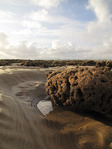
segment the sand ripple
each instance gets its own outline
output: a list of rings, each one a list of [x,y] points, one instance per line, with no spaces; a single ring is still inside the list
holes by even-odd
[[[99,115],[83,113],[75,113],[68,111],[66,111],[54,105],[52,110],[44,116],[38,108],[37,104],[42,100],[49,101],[49,99],[46,94],[45,91],[46,74],[45,74],[48,69],[42,69],[38,70],[33,68],[23,69],[18,67],[10,70],[8,68],[4,69],[0,75],[0,149],[70,149],[97,149],[95,148],[102,149],[112,149],[112,122],[109,122]]]

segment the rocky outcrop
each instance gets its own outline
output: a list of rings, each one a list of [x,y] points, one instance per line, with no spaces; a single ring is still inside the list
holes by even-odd
[[[93,60],[90,60],[82,62],[82,64],[80,65],[85,66],[95,66],[96,64],[97,63]]]
[[[96,68],[92,69],[84,68],[77,68],[75,69],[66,70],[60,71],[56,71],[48,73],[46,85],[46,91],[54,102],[55,103],[61,106],[65,107],[69,109],[77,110],[81,109],[82,110],[87,110],[94,111],[105,114],[112,114],[112,72],[106,69],[100,69]]]

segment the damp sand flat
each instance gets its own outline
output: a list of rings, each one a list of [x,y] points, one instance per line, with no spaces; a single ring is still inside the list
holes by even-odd
[[[79,114],[64,110],[60,108],[55,106],[51,107],[52,106],[45,92],[46,72],[50,70],[50,68],[44,69],[37,68],[31,67],[8,67],[0,67],[0,149],[60,149],[103,149],[112,149],[112,123],[102,118],[98,117],[89,116],[85,114]],[[45,111],[42,113],[40,112]]]

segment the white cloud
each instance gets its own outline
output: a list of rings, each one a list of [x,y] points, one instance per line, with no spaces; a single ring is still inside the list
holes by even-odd
[[[87,7],[87,9],[92,9],[90,10],[94,11],[95,14],[98,19],[99,22],[106,22],[111,20],[112,18],[112,13],[111,15],[109,7],[110,3],[110,0],[89,0],[88,3],[89,3]]]
[[[41,23],[34,21],[30,21],[24,20],[22,24],[24,25],[22,26],[32,29],[45,29],[45,27],[42,27]]]
[[[55,24],[60,23],[61,24],[65,24],[78,23],[78,21],[74,20],[71,19],[60,15],[56,15],[55,17],[52,15],[50,15],[48,10],[42,9],[41,10],[35,11],[30,12],[28,15],[24,16],[24,20],[36,21],[39,22],[43,23],[46,22],[44,23]]]
[[[31,28],[33,32],[33,30],[34,30],[33,34],[43,36],[45,37],[45,35],[47,39],[50,38],[57,38],[63,40],[67,40],[67,42],[72,39],[76,41],[80,36],[81,38],[83,37],[82,34],[84,33],[82,33],[85,28],[86,24],[83,24],[79,21],[74,20],[63,16],[56,16],[50,15],[48,11],[44,9],[37,11],[34,12],[34,11],[25,16],[24,15],[24,19],[22,25],[27,28]],[[55,26],[54,28],[52,27]]]
[[[30,44],[26,41],[21,41],[16,45],[12,45],[9,43],[7,35],[4,33],[0,33],[0,51],[1,55],[0,58],[10,58],[33,59],[63,59],[76,58],[76,59],[80,57],[80,58],[84,58],[85,54],[86,56],[89,51],[87,49],[83,47],[77,47],[70,41],[69,41],[66,43],[62,42],[58,40],[56,40],[52,41],[52,44],[50,48],[42,46],[40,48],[37,43],[32,43]],[[80,54],[81,52],[81,56]]]
[[[54,14],[55,16],[45,9],[40,9],[40,7],[38,11],[32,11],[20,17],[18,15],[8,11],[0,11],[0,30],[5,33],[0,33],[0,53],[5,57],[16,58],[28,58],[35,59],[33,58],[51,59],[55,58],[60,59],[60,58],[64,59],[69,58],[75,59],[100,58],[108,58],[112,57],[112,22],[111,15],[112,17],[111,11],[109,6],[110,0],[105,1],[103,0],[88,0],[88,8],[93,11],[97,18],[97,19],[86,23],[64,16]],[[55,1],[51,1],[52,4]],[[51,6],[47,7],[50,8]]]
[[[56,7],[62,2],[67,0],[32,0],[32,3],[39,6],[44,7],[48,9],[49,8]]]
[[[43,22],[49,21],[48,20],[49,16],[48,15],[48,11],[44,9],[37,11],[33,11],[29,14],[28,15],[27,17],[26,15],[26,20],[28,18],[32,20]]]
[[[87,47],[75,46],[75,44],[74,44],[70,41],[66,42],[68,43],[63,43],[59,40],[56,40],[52,42],[52,47],[48,49],[49,48],[43,49],[40,53],[40,58],[53,59],[83,59],[87,58],[89,51],[91,54],[91,52]]]
[[[36,43],[28,44],[27,41],[21,41],[16,45],[11,45],[8,40],[8,36],[4,33],[0,33],[0,53],[2,53],[0,57],[1,59],[1,57],[4,58],[27,58],[25,59],[30,58],[37,58],[38,56],[39,50],[40,49],[36,47]]]
[[[29,2],[29,5],[31,0],[1,0],[0,3],[1,4],[3,5],[4,4],[15,6],[23,6],[28,5]]]
[[[8,46],[9,44],[9,42],[7,38],[9,37],[4,33],[2,31],[0,34],[0,47],[1,49]]]
[[[38,42],[34,42],[30,43],[26,41],[21,41],[16,45],[11,45],[6,34],[4,33],[0,33],[0,58],[12,58],[29,59],[89,59],[99,59],[103,58],[103,59],[107,58],[111,58],[112,56],[111,48],[110,48],[112,45],[112,39],[108,42],[103,45],[99,46],[100,47],[93,48],[90,50],[88,46],[78,46],[76,45],[72,42],[71,41],[65,42],[58,40],[52,40],[52,42],[51,47],[45,47],[43,46],[39,47]]]
[[[16,23],[17,21],[15,19],[16,15],[13,13],[9,11],[0,11],[0,23]]]
[[[90,0],[88,1],[89,5],[86,7],[92,10],[95,14],[97,18],[97,20],[89,22],[87,25],[88,39],[93,40],[94,47],[93,56],[94,57],[95,57],[94,55],[100,59],[100,58],[104,59],[112,57],[112,40],[112,15],[110,7],[111,2],[112,2],[111,0],[94,0]]]
[[[36,43],[28,44],[27,41],[20,41],[16,46],[10,45],[8,48],[8,50],[7,48],[5,52],[11,56],[12,54],[13,57],[24,58],[31,58],[29,57],[34,58],[38,58],[38,54],[39,52],[37,47],[36,49]]]

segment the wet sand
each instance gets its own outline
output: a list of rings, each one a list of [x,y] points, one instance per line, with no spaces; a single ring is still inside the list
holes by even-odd
[[[112,149],[112,122],[107,120],[100,115],[92,113],[76,113],[64,110],[57,106],[51,103],[49,98],[45,92],[46,72],[51,70],[48,68],[28,67],[12,66],[5,66],[0,68],[0,149],[70,149]],[[53,69],[58,69],[57,67]]]

